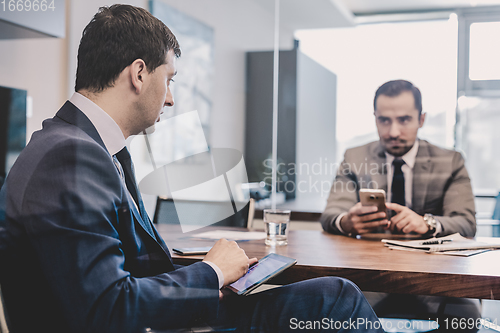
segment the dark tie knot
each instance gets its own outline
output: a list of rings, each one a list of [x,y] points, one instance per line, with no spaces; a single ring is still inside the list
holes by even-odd
[[[397,158],[391,163],[395,165],[394,166],[402,167],[405,163],[405,161],[401,159]]]
[[[393,164],[395,168],[400,169],[401,169],[401,168],[405,163],[405,161],[401,159],[394,159]]]
[[[117,153],[115,155],[120,163],[121,163],[123,168],[124,164],[131,164],[131,156],[126,146],[124,148]]]

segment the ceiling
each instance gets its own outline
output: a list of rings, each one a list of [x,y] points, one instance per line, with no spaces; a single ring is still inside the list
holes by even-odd
[[[280,0],[280,24],[293,30],[302,29],[311,29],[355,26],[354,18],[351,12],[342,2],[342,0]],[[274,15],[275,5],[275,1],[271,0],[252,0],[256,3],[268,11],[272,15]]]
[[[340,0],[354,15],[371,14],[377,14],[403,12],[416,11],[431,11],[460,8],[467,8],[479,6],[483,6],[500,5],[500,0]]]
[[[302,29],[316,29],[354,26],[358,24],[382,21],[406,21],[422,19],[422,12],[426,19],[436,19],[445,17],[444,15],[449,15],[449,11],[459,8],[468,8],[486,6],[500,6],[500,0],[280,0],[280,24],[293,30]],[[251,0],[274,16],[275,1],[271,0]],[[398,15],[382,15],[384,14],[400,14]]]

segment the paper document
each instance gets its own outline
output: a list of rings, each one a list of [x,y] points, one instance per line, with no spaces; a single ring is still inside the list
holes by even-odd
[[[382,239],[382,242],[387,246],[393,248],[397,248],[399,247],[412,249],[423,250],[427,252],[439,252],[456,251],[467,250],[490,249],[500,249],[500,242],[491,242],[477,241],[463,237],[458,233],[456,233],[448,236],[423,240],[401,241],[386,239]]]
[[[217,240],[223,238],[230,240],[238,241],[249,240],[258,240],[266,238],[266,232],[252,232],[238,231],[218,230],[214,230],[192,235],[192,237],[198,238],[209,239],[213,239]]]
[[[427,250],[423,249],[419,249],[407,247],[397,246],[390,246],[386,244],[387,247],[392,250],[419,252],[434,254],[448,255],[466,257],[485,252],[492,250],[493,249],[484,249],[464,250],[449,251],[437,252],[430,252]]]

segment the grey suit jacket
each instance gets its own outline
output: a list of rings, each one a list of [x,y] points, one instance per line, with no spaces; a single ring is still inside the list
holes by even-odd
[[[476,231],[475,210],[474,198],[469,177],[461,154],[455,151],[443,149],[431,144],[424,140],[419,140],[419,147],[413,171],[412,210],[421,215],[428,213],[433,214],[443,227],[440,235],[446,235],[458,232],[464,236],[474,236]],[[321,222],[325,231],[340,234],[339,230],[335,225],[335,219],[342,213],[346,212],[359,201],[359,188],[375,188],[387,191],[387,168],[384,150],[381,144],[377,141],[365,145],[347,150],[343,161],[339,168],[328,199],[326,208],[321,217]]]

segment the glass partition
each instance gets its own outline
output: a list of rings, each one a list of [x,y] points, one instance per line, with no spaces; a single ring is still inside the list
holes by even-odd
[[[373,99],[376,89],[386,81],[397,79],[409,80],[422,91],[423,111],[427,113],[426,123],[420,132],[420,137],[428,140],[435,144],[451,148],[453,144],[453,132],[455,121],[456,89],[457,40],[458,28],[456,15],[452,15],[449,20],[361,25],[354,28],[349,28],[302,31],[296,32],[302,51],[338,75],[337,134],[337,162],[341,159],[346,149],[378,139],[373,115]]]

